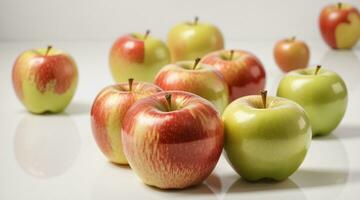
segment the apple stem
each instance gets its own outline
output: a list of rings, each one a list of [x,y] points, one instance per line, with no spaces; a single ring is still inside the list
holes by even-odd
[[[316,68],[315,73],[314,71],[314,75],[317,75],[320,70],[322,66],[321,65],[317,65]]]
[[[133,81],[134,79],[133,78],[129,78],[128,81],[129,87],[129,91],[132,91]]]
[[[194,21],[194,25],[197,25],[199,20],[199,17],[197,16],[195,16]]]
[[[292,38],[289,40],[294,41],[296,40],[296,36],[292,36],[294,37],[290,37]]]
[[[266,109],[267,107],[267,101],[266,103],[267,99],[267,90],[262,90],[260,91],[262,99],[263,107],[264,108]]]
[[[232,60],[233,58],[234,50],[230,50],[230,53],[229,60]]]
[[[340,2],[339,1],[337,5],[340,10],[342,7],[342,3]]]
[[[195,70],[197,66],[201,59],[202,58],[196,58],[193,66],[193,70]]]
[[[170,110],[171,112],[171,95],[172,97],[171,93],[167,93],[165,96],[167,103],[169,112]]]
[[[48,44],[47,49],[45,53],[45,56],[47,56],[50,51],[52,48],[52,47],[53,46],[49,45]]]
[[[150,30],[146,30],[144,37],[144,40],[146,40],[150,33]]]

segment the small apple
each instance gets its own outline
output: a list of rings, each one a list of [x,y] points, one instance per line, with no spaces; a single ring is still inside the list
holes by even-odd
[[[308,47],[305,42],[298,40],[294,37],[290,38],[292,39],[284,39],[277,42],[274,48],[274,57],[276,62],[280,69],[284,72],[288,72],[297,69],[306,68],[308,65],[310,57],[310,51]]]
[[[295,71],[289,73],[280,81],[277,92],[277,96],[278,96],[290,99],[301,105],[307,113],[310,119],[313,135],[313,136],[322,135],[326,135],[336,128],[341,121],[345,113],[348,99],[347,89],[344,80],[336,73],[328,70],[320,69],[322,66],[317,66],[316,68],[295,70]]]
[[[326,6],[321,12],[319,19],[319,23],[321,34],[323,38],[328,45],[334,49],[350,49],[356,44],[360,37],[360,14],[358,10],[350,4],[342,3],[338,3],[338,4]]]
[[[97,96],[93,104],[91,111],[91,122],[93,135],[99,147],[104,154],[111,162],[119,164],[128,164],[127,160],[123,152],[123,147],[121,139],[121,128],[123,125],[124,116],[128,109],[138,100],[162,91],[159,87],[153,84],[141,82],[137,83],[133,83],[133,79],[129,79],[129,83],[121,83],[104,88]]]
[[[208,65],[199,63],[200,58],[196,58],[195,62],[189,61],[180,61],[166,66],[160,70],[155,79],[154,83],[161,87],[162,89],[167,90],[180,90],[190,92],[198,95],[212,102],[219,112],[222,113],[228,103],[229,94],[227,85],[223,77],[220,72],[216,69]]]
[[[152,82],[156,74],[162,67],[170,62],[170,54],[166,44],[162,41],[149,35],[149,30],[145,34],[135,33],[126,35],[121,37],[116,40],[111,49],[110,54],[109,61],[111,72],[113,77],[116,82],[126,82],[129,78],[133,78],[139,81]]]
[[[12,81],[17,96],[22,103],[27,109],[29,111],[33,113],[39,114],[47,112],[57,113],[63,111],[70,102],[76,90],[78,79],[78,73],[76,63],[70,55],[60,50],[52,48],[52,46],[48,46],[48,48],[42,48],[25,51],[16,59],[12,72]]]
[[[223,49],[224,45],[223,37],[219,29],[215,26],[211,24],[198,22],[198,18],[196,16],[194,22],[187,22],[181,23],[173,27],[170,31],[168,35],[168,45],[170,50],[172,62],[180,61],[185,60],[193,60],[197,58],[197,57],[201,57],[213,51]]]
[[[182,91],[166,91],[140,100],[134,104],[126,114],[123,122],[122,137],[124,148],[124,152],[132,169],[142,180],[146,184],[164,189],[183,188],[199,184],[207,178],[214,168],[221,154],[223,146],[223,126],[219,114],[210,102],[194,94]]]
[[[222,50],[213,52],[205,56],[201,61],[201,63],[208,64],[218,69],[224,77],[227,83],[229,88],[230,100],[233,101],[238,98],[244,96],[254,94],[263,89],[264,89],[266,81],[266,74],[263,66],[259,59],[256,56],[249,52],[241,50]]]
[[[296,103],[285,98],[266,96],[266,91],[262,91],[261,95],[253,95],[240,98],[234,101],[226,108],[222,117],[224,123],[225,139],[224,147],[228,161],[240,176],[249,181],[257,181],[263,179],[269,179],[279,181],[285,179],[298,169],[306,156],[311,140],[311,129],[309,120],[303,108]]]

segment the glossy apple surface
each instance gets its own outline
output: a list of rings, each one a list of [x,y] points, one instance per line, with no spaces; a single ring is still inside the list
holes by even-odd
[[[299,105],[292,101],[278,97],[267,97],[267,105],[264,109],[260,95],[252,95],[237,99],[226,108],[222,117],[224,123],[225,137],[225,141],[224,146],[228,160],[235,171],[243,178],[249,181],[257,181],[263,179],[270,179],[278,181],[285,179],[298,169],[306,156],[311,140],[311,129],[309,120],[304,110]]]
[[[341,121],[345,113],[347,105],[348,97],[347,89],[345,83],[337,73],[324,69],[320,69],[316,75],[314,67],[309,69],[296,70],[289,73],[280,81],[277,92],[277,96],[288,98],[296,102],[302,106],[309,116],[312,128],[313,136],[322,135],[326,135],[336,128]]]
[[[220,72],[216,69],[208,65],[204,64],[198,64],[194,70],[194,61],[181,61],[173,64],[170,64],[164,67],[157,75],[154,82],[156,84],[165,90],[180,90],[190,92],[198,95],[212,102],[219,112],[222,113],[225,108],[228,104],[229,99],[228,88],[226,83],[223,77]]]
[[[129,78],[133,78],[139,81],[152,82],[156,74],[162,67],[170,62],[170,54],[168,49],[165,43],[159,39],[155,38],[148,34],[133,33],[128,35],[123,36],[116,40],[111,49],[110,54],[109,61],[111,72],[113,77],[116,82],[126,82]]]
[[[140,82],[138,83],[121,83],[104,88],[97,96],[93,104],[91,111],[91,122],[93,135],[99,147],[104,154],[111,162],[119,164],[128,164],[127,160],[123,152],[123,147],[121,137],[121,128],[123,125],[124,116],[127,111],[137,100],[157,93],[162,91],[158,86],[148,83]],[[131,90],[129,86],[131,84]]]
[[[199,57],[201,57],[213,51],[219,50],[224,48],[224,42],[223,37],[219,29],[215,26],[211,24],[199,22],[196,18],[194,22],[187,22],[181,23],[173,27],[168,34],[168,38],[167,43],[171,53],[172,62],[178,61],[189,60],[194,60]]]
[[[256,56],[249,52],[241,50],[233,50],[233,53],[231,57],[231,50],[222,50],[213,52],[205,56],[201,61],[201,63],[208,64],[218,69],[221,73],[226,81],[228,85],[229,91],[230,101],[233,101],[238,98],[244,96],[253,94],[257,94],[260,90],[264,89],[266,82],[266,74],[263,66],[260,60]]]
[[[328,45],[334,49],[350,49],[356,44],[360,37],[360,14],[358,10],[350,4],[342,3],[326,6],[321,12],[319,19],[319,23],[321,34],[323,38]]]
[[[214,168],[221,154],[223,146],[223,126],[219,114],[210,102],[196,95],[182,91],[166,91],[141,100],[134,104],[126,114],[123,125],[122,139],[124,146],[124,152],[132,169],[142,180],[146,184],[164,189],[177,188],[185,188],[190,186],[199,184],[208,177]]]
[[[294,38],[289,38],[291,39],[284,39],[277,42],[274,48],[274,57],[276,62],[280,69],[284,72],[288,72],[293,70],[298,69],[306,68],[308,65],[310,57],[310,51],[306,43],[300,40],[298,40]]]
[[[70,102],[76,90],[78,79],[78,73],[76,64],[72,57],[63,51],[55,49],[50,46],[47,48],[42,48],[25,51],[16,59],[12,72],[12,81],[17,96],[22,103],[30,112],[39,114],[47,112],[51,112],[55,113],[63,111]]]

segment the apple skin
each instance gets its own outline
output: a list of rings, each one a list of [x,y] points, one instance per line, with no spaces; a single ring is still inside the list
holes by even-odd
[[[219,50],[224,48],[224,42],[223,37],[219,29],[215,26],[211,24],[206,23],[194,22],[185,22],[177,25],[172,28],[168,34],[168,38],[167,43],[171,53],[172,62],[187,60],[194,60],[199,57],[202,57],[207,54],[213,51]]]
[[[228,85],[229,91],[230,101],[233,101],[238,98],[244,96],[248,95],[257,94],[260,90],[264,89],[266,82],[266,73],[262,64],[256,56],[249,52],[241,50],[234,50],[233,56],[231,60],[229,60],[230,50],[221,50],[219,51],[213,52],[205,56],[200,62],[201,63],[208,64],[214,67],[220,71],[226,81]]]
[[[360,14],[358,10],[354,7],[349,4],[341,3],[327,6],[322,10],[319,19],[319,24],[322,37],[329,46],[334,49],[350,49],[356,44],[360,37]]]
[[[217,163],[222,151],[223,145],[223,125],[219,114],[210,102],[194,94],[182,91],[166,91],[143,99],[135,103],[126,114],[123,125],[122,134],[122,139],[124,146],[124,152],[132,169],[142,180],[145,184],[164,189],[184,188],[199,184],[209,176]],[[165,96],[171,94],[171,108],[170,110]]]
[[[152,82],[156,74],[162,67],[170,62],[170,54],[168,48],[164,42],[149,35],[145,36],[144,34],[136,33],[125,35],[116,40],[111,49],[109,59],[109,63],[111,71],[113,77],[116,82],[126,82],[129,78],[133,78],[138,81]]]
[[[289,73],[280,81],[277,92],[277,96],[278,96],[290,99],[301,105],[307,113],[310,119],[313,135],[314,136],[327,135],[339,125],[345,113],[347,105],[348,97],[347,89],[345,83],[337,73],[321,68],[317,75],[314,74],[315,68],[310,68],[308,69],[302,69],[293,71]]]
[[[267,108],[263,109],[260,95],[251,95],[234,100],[225,110],[222,117],[224,123],[225,139],[224,147],[228,161],[236,172],[244,179],[250,181],[258,181],[264,179],[269,179],[279,181],[284,180],[297,170],[303,161],[307,153],[311,140],[311,129],[309,120],[304,110],[299,105],[292,101],[278,97],[267,97]]]
[[[22,53],[20,55],[16,60],[13,66],[12,73],[12,80],[15,92],[18,98],[27,109],[31,113],[39,114],[48,112],[55,113],[63,111],[71,101],[76,89],[78,80],[78,72],[76,64],[72,57],[63,51],[57,49],[51,48],[46,56],[47,48],[39,48],[37,49],[29,50]]]
[[[310,51],[306,43],[302,41],[292,38],[290,39],[284,39],[277,42],[274,48],[274,57],[276,62],[280,69],[284,72],[288,72],[293,70],[298,69],[306,68],[308,65],[310,57]]]
[[[229,100],[229,96],[228,87],[223,77],[220,72],[216,69],[208,65],[199,63],[196,67],[196,69],[192,69],[195,62],[189,61],[180,61],[173,64],[170,64],[161,69],[153,82],[164,90],[178,90],[190,92],[198,95],[210,101],[217,109],[221,114],[225,108],[228,104]]]
[[[104,88],[97,96],[93,104],[91,111],[91,122],[93,135],[99,147],[105,156],[112,162],[118,164],[128,164],[127,160],[123,152],[123,147],[121,137],[121,128],[123,124],[124,117],[129,108],[138,100],[162,91],[159,87],[150,83],[141,82],[132,84],[132,89],[130,92],[128,83],[121,83]]]

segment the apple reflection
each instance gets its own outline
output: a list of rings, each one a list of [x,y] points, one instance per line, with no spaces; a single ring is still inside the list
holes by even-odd
[[[358,81],[360,73],[360,61],[356,54],[352,51],[348,50],[328,50],[323,56],[321,60],[320,64],[326,68],[336,72],[343,78],[349,89],[353,89],[357,88],[360,82]],[[353,83],[351,84],[348,83]]]
[[[73,120],[69,117],[65,115],[33,115],[27,114],[20,122],[17,127],[14,140],[14,152],[17,162],[24,171],[33,176],[39,178],[48,178],[57,176],[63,174],[72,166],[80,151],[81,140],[76,126]]]

